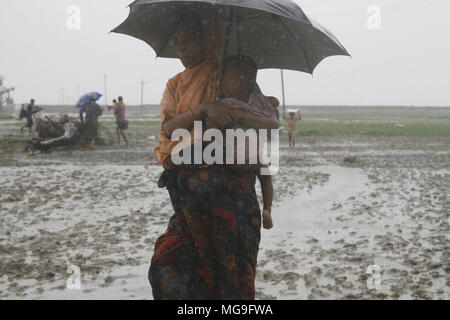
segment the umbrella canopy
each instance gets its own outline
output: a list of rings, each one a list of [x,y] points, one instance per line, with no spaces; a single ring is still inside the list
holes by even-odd
[[[318,64],[326,57],[337,55],[350,55],[332,33],[305,15],[301,8],[291,0],[186,0],[182,1],[158,0],[137,0],[130,5],[130,13],[127,19],[111,32],[125,34],[143,40],[154,49],[158,57],[177,58],[177,54],[170,40],[174,26],[182,10],[194,10],[201,18],[212,17],[216,18],[224,37],[223,41],[227,46],[224,51],[228,55],[240,54],[252,57],[255,61],[259,69],[274,68],[302,71],[312,73]]]
[[[33,113],[37,113],[43,110],[43,107],[36,107],[32,109],[32,113],[35,114]]]
[[[85,103],[87,102],[93,97],[98,101],[102,96],[102,94],[93,91],[85,94],[81,97],[79,99],[76,104],[77,109],[78,108],[82,108]]]

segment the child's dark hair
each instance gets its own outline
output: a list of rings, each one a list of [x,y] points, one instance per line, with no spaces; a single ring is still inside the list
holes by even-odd
[[[227,57],[224,63],[224,69],[229,71],[230,70],[237,71],[241,75],[243,75],[247,77],[253,86],[256,84],[257,70],[257,65],[253,59],[247,56],[243,55],[235,55],[233,56]]]

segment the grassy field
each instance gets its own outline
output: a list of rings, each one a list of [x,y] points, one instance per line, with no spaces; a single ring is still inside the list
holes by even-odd
[[[338,107],[334,106],[288,106],[292,109],[300,109],[303,119],[299,124],[297,128],[299,135],[307,136],[322,135],[361,134],[379,136],[433,137],[450,137],[450,108],[438,107],[370,107],[344,106]],[[129,128],[158,127],[160,122],[156,120],[159,116],[159,105],[148,105],[143,109],[139,107],[129,107]],[[44,111],[73,112],[74,107],[46,106]],[[5,128],[10,127],[22,127],[26,121],[5,122],[0,125]],[[115,122],[111,119],[106,119],[100,123],[110,129],[116,126]],[[287,134],[285,129],[282,135]],[[286,128],[284,121],[282,125]]]
[[[129,121],[129,126],[142,126],[157,127],[160,125],[160,121]],[[101,121],[101,124],[110,127],[114,127],[116,126],[116,122],[112,121]]]
[[[318,121],[310,121],[306,120],[300,122],[297,127],[297,130],[300,135],[325,135],[348,134],[363,134],[383,136],[400,136],[423,137],[450,137],[450,121],[430,122],[426,121],[422,122],[414,122],[402,124],[399,128],[395,123],[379,122],[340,122]],[[130,121],[128,126],[140,126],[159,127],[160,121]],[[111,126],[115,126],[115,122],[102,122],[103,125]],[[283,127],[287,129],[286,125],[283,121]]]
[[[394,123],[376,122],[359,122],[339,123],[315,121],[314,122],[306,121],[301,121],[297,126],[297,132],[301,135],[327,135],[350,134],[364,134],[382,136],[399,136],[422,137],[450,137],[450,122],[438,122],[434,123],[428,122],[418,122],[403,124],[402,127],[397,127]],[[287,129],[286,124],[283,124],[285,129]]]
[[[26,141],[30,139],[26,138],[10,138],[2,137],[4,138],[0,138],[0,164],[7,165],[13,164],[15,162],[14,159],[14,153],[19,152],[24,150],[25,144]]]
[[[30,138],[15,138],[17,137],[11,138],[7,138],[5,137],[0,139],[0,152],[2,153],[9,152],[13,152],[18,150],[23,149],[24,143]]]
[[[297,130],[300,135],[325,135],[348,134],[361,134],[393,136],[430,137],[450,137],[450,118],[449,121],[437,122],[415,122],[402,124],[403,127],[397,127],[395,123],[379,122],[340,122],[318,121],[302,121],[297,125]],[[159,127],[160,121],[130,121],[128,126],[140,126]],[[110,122],[106,121],[101,123],[107,126],[115,126],[115,122]],[[283,121],[283,127],[287,129],[286,125]]]
[[[440,119],[440,121],[425,121],[403,122],[400,127],[393,122],[388,122],[366,121],[362,120],[353,122],[335,122],[304,119],[297,126],[297,132],[301,135],[305,135],[309,136],[316,135],[356,134],[361,134],[393,136],[430,137],[450,137],[450,119],[447,121]],[[160,121],[129,121],[129,126],[145,127],[159,127]],[[11,127],[9,126],[20,127],[24,126],[22,122],[8,123],[2,125],[5,127]],[[108,128],[117,126],[114,121],[101,121],[101,124],[107,126]],[[287,130],[287,126],[283,120],[282,123],[283,127]]]
[[[161,121],[129,121],[129,126],[159,126],[160,122]],[[13,122],[7,123],[2,124],[2,126],[7,127],[23,127],[25,123],[24,121]],[[116,126],[116,122],[114,121],[100,121],[101,124],[110,127],[114,127]]]
[[[11,114],[8,112],[0,111],[0,119],[7,119],[11,118]]]
[[[438,107],[354,107],[346,106],[340,107],[288,107],[291,109],[300,109],[305,120],[324,119],[340,121],[368,121],[385,122],[400,121],[407,122],[411,121],[416,122],[425,122],[430,120],[437,121],[446,121],[450,122],[450,108]]]

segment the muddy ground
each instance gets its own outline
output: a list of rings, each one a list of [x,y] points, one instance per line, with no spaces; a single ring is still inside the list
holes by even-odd
[[[286,137],[282,134],[280,172],[274,177],[275,199],[273,211],[274,225],[273,230],[263,230],[258,261],[256,286],[258,299],[450,299],[450,250],[449,246],[450,188],[450,137],[392,136],[361,134],[313,135],[299,135],[296,150],[288,149]],[[0,162],[0,299],[152,299],[147,273],[155,241],[165,229],[172,210],[167,191],[156,187],[161,169],[154,160],[152,151],[156,143],[157,126],[131,124],[129,133],[132,143],[130,147],[120,145],[102,146],[93,151],[83,149],[63,150],[31,156],[19,150],[12,152],[9,161]],[[23,137],[18,126],[9,124],[0,128],[1,138]],[[76,266],[80,269],[81,289],[69,289],[67,283],[74,279]]]

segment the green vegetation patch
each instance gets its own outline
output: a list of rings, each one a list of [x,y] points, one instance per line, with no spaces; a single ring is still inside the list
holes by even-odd
[[[428,123],[430,122],[419,122],[403,124],[388,123],[382,122],[383,123],[353,122],[345,123],[323,122],[309,122],[301,121],[297,126],[297,132],[302,135],[327,135],[350,134],[363,134],[383,136],[399,136],[422,137],[450,137],[450,122]],[[287,125],[283,123],[285,129],[287,130]]]
[[[155,127],[159,127],[160,123],[160,121],[153,121],[147,120],[149,121],[129,121],[129,126],[144,126]],[[114,121],[102,121],[100,122],[102,125],[111,126],[116,126],[116,122]]]
[[[14,155],[16,152],[23,151],[25,147],[25,144],[28,139],[24,138],[0,138],[0,166],[6,166],[15,164],[16,162],[14,159]]]

